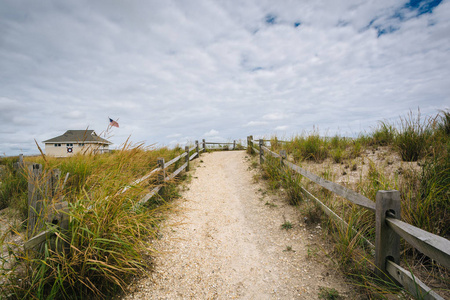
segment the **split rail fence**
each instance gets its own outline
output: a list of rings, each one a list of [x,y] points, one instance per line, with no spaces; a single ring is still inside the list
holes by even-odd
[[[63,200],[60,194],[68,178],[69,173],[67,173],[63,183],[60,185],[60,181],[61,172],[57,169],[51,171],[49,175],[44,176],[43,173],[42,165],[30,163],[24,164],[22,154],[15,168],[22,169],[28,168],[28,203],[29,207],[28,220],[28,239],[24,244],[24,250],[37,249],[44,241],[55,238],[55,234],[59,229],[63,232],[68,229],[69,224],[68,213],[69,209],[68,202]],[[130,188],[137,185],[155,175],[157,176],[158,185],[141,198],[135,205],[135,209],[144,204],[159,192],[164,186],[165,182],[170,181],[184,170],[189,171],[190,161],[200,156],[200,153],[209,150],[218,150],[224,148],[208,148],[208,145],[233,145],[233,150],[237,148],[236,140],[232,143],[208,142],[207,143],[204,138],[200,144],[197,140],[193,147],[185,146],[185,151],[180,155],[167,162],[163,158],[159,158],[157,167],[144,176],[136,180],[129,185],[123,188],[122,193],[126,192]],[[184,158],[184,163],[169,175],[168,168]],[[58,251],[62,251],[66,245],[58,245]]]
[[[375,272],[382,278],[389,276],[394,279],[418,299],[444,299],[427,286],[409,271],[400,266],[400,238],[402,238],[419,251],[447,268],[450,268],[450,241],[444,238],[421,229],[400,220],[401,206],[400,193],[395,190],[385,191],[381,190],[376,193],[376,202],[343,186],[324,179],[298,166],[287,160],[286,151],[281,150],[279,154],[272,151],[265,145],[265,140],[255,140],[250,135],[247,139],[247,148],[250,153],[259,153],[260,164],[264,163],[268,156],[279,158],[280,168],[287,168],[307,178],[322,187],[340,196],[357,205],[375,213],[375,245],[363,238],[366,244],[375,251]],[[319,205],[326,215],[336,220],[342,226],[349,227],[346,222],[322,202],[301,186],[304,192]]]

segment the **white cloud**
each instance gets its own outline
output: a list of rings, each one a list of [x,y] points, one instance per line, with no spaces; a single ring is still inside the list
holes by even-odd
[[[63,115],[65,118],[74,119],[79,119],[83,117],[84,117],[84,113],[78,110],[72,110],[74,111],[70,111],[63,114]]]
[[[133,140],[164,145],[209,137],[229,139],[244,138],[248,135],[270,135],[273,130],[286,130],[288,134],[310,130],[313,125],[331,131],[343,128],[353,133],[368,129],[382,119],[396,118],[419,106],[423,114],[433,114],[450,103],[450,58],[448,33],[450,26],[450,1],[444,1],[431,12],[417,17],[417,12],[402,8],[407,1],[328,0],[324,1],[255,1],[197,2],[193,5],[181,2],[110,3],[106,1],[89,1],[65,2],[62,6],[49,2],[37,5],[18,1],[0,1],[0,77],[2,81],[0,88],[0,153],[15,154],[18,148],[37,153],[33,138],[41,141],[70,129],[90,128],[100,132],[107,128],[109,116],[119,120],[120,128],[114,129],[113,143],[120,145],[131,135]],[[393,32],[379,36],[379,30],[395,28]],[[403,12],[404,20],[393,17],[396,12]],[[270,14],[275,20],[274,25],[265,22]]]
[[[273,121],[278,120],[282,120],[287,118],[287,115],[283,113],[276,112],[274,113],[267,114],[262,117],[263,119]]]
[[[245,123],[245,127],[249,127],[262,126],[267,124],[269,122],[261,121],[252,121],[248,122],[246,125]]]
[[[211,130],[203,134],[206,137],[216,137],[219,133],[219,132],[213,129],[211,129]]]
[[[290,127],[287,125],[281,125],[283,126],[279,126],[275,127],[276,132],[277,131],[281,131],[286,130]]]

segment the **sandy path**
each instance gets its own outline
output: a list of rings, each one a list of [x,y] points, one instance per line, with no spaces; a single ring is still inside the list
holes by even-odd
[[[253,183],[253,175],[257,171],[249,170],[250,163],[245,152],[235,151],[233,152],[217,152],[201,155],[202,162],[197,161],[197,165],[192,172],[193,179],[176,204],[178,211],[170,216],[161,232],[162,238],[155,241],[154,246],[159,253],[155,260],[155,268],[152,278],[142,279],[133,285],[125,299],[318,299],[319,286],[335,288],[343,298],[350,297],[352,288],[347,285],[339,273],[328,268],[317,259],[311,258],[311,252],[320,247],[320,239],[303,226],[298,210],[274,196],[268,196],[264,191],[264,185]],[[287,230],[280,229],[285,220],[291,221],[295,228]],[[277,205],[266,205],[266,201]],[[287,251],[289,245],[293,251]]]

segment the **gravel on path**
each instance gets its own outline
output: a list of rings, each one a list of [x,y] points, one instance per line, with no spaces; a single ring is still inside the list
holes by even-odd
[[[304,226],[299,210],[287,204],[285,200],[265,192],[264,183],[255,183],[253,177],[258,171],[252,169],[248,155],[243,151],[225,151],[202,154],[190,173],[192,177],[181,197],[175,204],[176,210],[169,215],[162,228],[160,238],[154,241],[153,246],[157,252],[154,263],[155,267],[150,277],[140,279],[134,283],[123,299],[318,299],[321,287],[334,288],[342,298],[356,298],[352,286],[347,283],[342,274],[330,267],[330,263],[325,255],[315,257],[323,246],[319,227],[312,231]],[[293,229],[285,230],[280,226],[288,220],[293,224]]]

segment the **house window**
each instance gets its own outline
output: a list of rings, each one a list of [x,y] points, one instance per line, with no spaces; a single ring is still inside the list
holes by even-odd
[[[73,147],[73,144],[71,143],[66,144],[67,147]]]
[[[79,143],[79,146],[82,147],[86,144],[83,143]]]
[[[54,144],[55,147],[61,147],[61,144]]]

